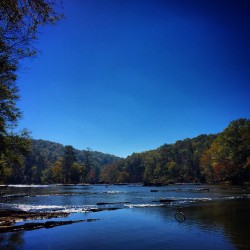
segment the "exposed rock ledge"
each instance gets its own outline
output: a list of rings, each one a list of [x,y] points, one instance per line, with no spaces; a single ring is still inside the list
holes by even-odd
[[[0,210],[0,233],[9,232],[14,232],[24,230],[33,230],[43,228],[51,228],[59,226],[82,222],[90,222],[98,220],[98,219],[77,220],[59,221],[50,221],[35,223],[37,222],[31,223],[25,223],[21,225],[15,225],[16,221],[17,222],[28,220],[40,220],[45,219],[68,217],[69,213],[62,213],[64,212],[58,213],[52,212],[44,213],[40,213],[28,212],[16,210]]]

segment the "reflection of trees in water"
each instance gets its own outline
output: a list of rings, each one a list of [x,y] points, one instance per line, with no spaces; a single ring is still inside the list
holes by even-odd
[[[21,248],[24,242],[23,237],[23,232],[17,232],[13,233],[8,233],[0,234],[0,249],[3,250],[16,250]]]
[[[185,207],[184,212],[187,218],[187,226],[193,226],[195,225],[201,228],[201,229],[209,231],[214,230],[223,232],[230,238],[232,243],[239,249],[250,249],[250,244],[249,229],[250,219],[249,215],[250,207],[250,200],[229,200],[225,201],[208,202],[208,203],[195,206]]]

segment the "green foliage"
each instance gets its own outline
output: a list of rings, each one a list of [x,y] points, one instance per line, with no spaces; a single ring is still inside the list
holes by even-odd
[[[63,183],[69,183],[70,179],[70,175],[71,169],[73,165],[73,164],[76,160],[76,157],[74,149],[72,146],[65,146],[65,150],[63,158],[62,171],[63,179]]]
[[[41,140],[32,140],[31,152],[25,157],[25,176],[22,182],[26,181],[28,183],[71,183],[88,182],[95,183],[99,182],[100,172],[104,165],[105,164],[114,162],[121,158],[119,158],[111,155],[89,150],[89,149],[80,151],[75,149],[71,146],[64,146],[58,143]],[[34,176],[38,176],[35,179]]]
[[[24,164],[25,160],[24,155],[28,153],[30,149],[30,139],[28,131],[25,130],[18,134],[11,132],[8,136],[3,136],[1,139],[0,162],[0,183],[18,183],[22,182],[25,168]]]
[[[201,135],[195,138],[182,140],[170,145],[166,144],[155,150],[132,155],[126,158],[114,163],[106,165],[101,174],[101,180],[105,182],[110,182],[114,183],[121,182],[143,182],[147,185],[164,185],[169,183],[184,182],[208,182],[213,183],[228,182],[234,184],[239,184],[250,181],[250,121],[246,119],[240,119],[230,123],[228,127],[221,133],[217,135]]]
[[[250,155],[250,120],[244,119],[238,119],[238,120],[231,122],[227,128],[221,133],[218,136],[212,144],[209,149],[204,152],[202,156],[201,166],[205,175],[207,180],[213,182],[227,182],[235,184],[240,184],[249,181],[250,177],[250,167],[249,163]]]
[[[31,1],[18,0],[9,0],[7,1],[0,1],[0,131],[1,141],[4,141],[4,136],[8,136],[16,125],[22,114],[16,104],[16,103],[19,98],[18,89],[16,85],[17,74],[16,73],[18,65],[20,59],[33,55],[37,51],[32,45],[32,43],[36,38],[37,31],[39,26],[47,24],[53,24],[62,17],[61,15],[56,13],[54,9],[56,1],[35,0]],[[0,151],[4,147],[4,143],[2,143]]]
[[[36,0],[32,1],[16,0],[9,0],[7,1],[0,1],[0,182],[9,183],[19,183],[25,180],[26,173],[24,156],[29,150],[29,132],[26,130],[21,131],[20,133],[14,132],[19,120],[22,115],[16,103],[19,99],[18,89],[16,85],[17,71],[20,59],[30,57],[36,53],[36,49],[32,46],[32,42],[36,39],[36,36],[39,26],[47,24],[53,24],[63,16],[56,13],[55,8],[56,1]],[[36,182],[40,182],[41,171],[35,166],[33,166],[31,179]]]
[[[7,57],[4,57],[0,55],[0,136],[2,137],[8,135],[9,130],[13,128],[16,124],[18,120],[21,116],[21,114],[19,110],[16,106],[16,101],[19,99],[18,90],[15,84],[16,77],[15,73],[16,71],[16,67],[15,65],[11,65]]]
[[[142,154],[132,154],[132,155],[125,159],[121,159],[120,161],[113,162],[112,164],[108,164],[103,168],[101,173],[100,178],[102,182],[116,183],[117,182],[121,183],[126,182],[134,182],[134,183],[143,181],[144,165],[142,161]]]
[[[16,101],[19,99],[18,90],[15,84],[16,77],[15,73],[16,69],[15,65],[13,65],[8,61],[7,57],[0,54],[0,182],[6,183],[7,182],[19,182],[23,171],[24,163],[23,155],[27,153],[29,149],[29,133],[26,129],[19,133],[13,131],[17,125],[17,123],[21,116],[21,113],[16,105]]]
[[[231,123],[223,132],[217,135],[201,135],[195,138],[178,141],[174,144],[168,145],[166,144],[157,149],[141,153],[135,153],[125,159],[121,159],[117,157],[89,150],[78,151],[71,146],[64,147],[60,144],[41,140],[32,140],[32,144],[30,152],[25,158],[23,154],[27,149],[29,138],[25,141],[18,136],[10,139],[8,148],[12,148],[12,151],[8,152],[10,158],[0,157],[1,171],[1,182],[8,183],[76,183],[83,182],[96,183],[100,181],[112,183],[129,183],[143,182],[147,185],[161,185],[179,182],[202,182],[204,181],[213,183],[228,182],[235,184],[239,184],[250,181],[250,122],[246,119],[240,119]]]
[[[6,1],[0,1],[0,56],[7,56],[12,65],[16,65],[17,61],[23,58],[33,56],[37,50],[33,47],[32,42],[37,39],[37,34],[39,27],[49,24],[54,24],[63,17],[62,14],[58,14],[56,10],[60,3],[59,1],[37,0],[28,1],[22,0],[10,0]]]

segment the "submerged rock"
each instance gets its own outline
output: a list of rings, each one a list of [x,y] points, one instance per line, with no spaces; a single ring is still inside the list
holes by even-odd
[[[120,204],[127,204],[132,202],[99,202],[95,204],[98,205],[107,205]]]
[[[89,212],[95,212],[108,211],[117,210],[122,208],[109,207],[111,208],[90,208]]]
[[[176,201],[176,199],[160,199],[159,202],[163,203],[167,203]]]
[[[147,186],[164,186],[169,185],[167,183],[155,182],[144,182],[144,184],[142,185]]]
[[[47,228],[46,229],[64,225],[67,225],[75,223],[84,222],[90,222],[98,220],[99,219],[88,219],[86,220],[77,220],[71,221],[73,220],[67,221],[49,221],[42,223],[26,223],[22,225],[14,226],[16,225],[10,225],[0,226],[0,233],[9,232],[13,232],[26,230],[27,231],[39,229],[43,228]]]

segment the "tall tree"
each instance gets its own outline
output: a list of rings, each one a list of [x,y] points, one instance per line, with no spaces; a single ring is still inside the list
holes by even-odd
[[[76,156],[74,148],[71,146],[65,146],[65,154],[64,154],[62,167],[63,181],[65,183],[69,183],[71,181],[70,178],[70,172],[73,165],[76,160]]]
[[[21,160],[17,161],[14,157],[18,158],[18,153],[26,153],[29,145],[27,144],[29,136],[26,130],[19,133],[14,133],[13,131],[22,115],[16,103],[19,98],[18,88],[16,87],[17,72],[20,60],[34,55],[37,51],[31,43],[37,38],[37,32],[39,27],[48,24],[54,24],[63,16],[55,11],[56,1],[52,0],[0,0],[0,143],[0,173],[3,174],[6,167],[15,166],[18,161],[18,165],[22,165]],[[12,171],[6,171],[9,173]]]
[[[84,162],[84,166],[86,170],[87,175],[86,176],[86,180],[89,182],[91,182],[93,179],[94,174],[94,170],[91,168],[93,168],[92,157],[92,153],[93,153],[91,148],[88,147],[86,151],[84,153],[85,158]]]
[[[0,156],[0,183],[21,183],[25,181],[24,174],[24,156],[28,151],[30,146],[29,139],[29,133],[24,130],[21,134],[10,133],[8,136],[2,136],[0,142],[1,147]]]

